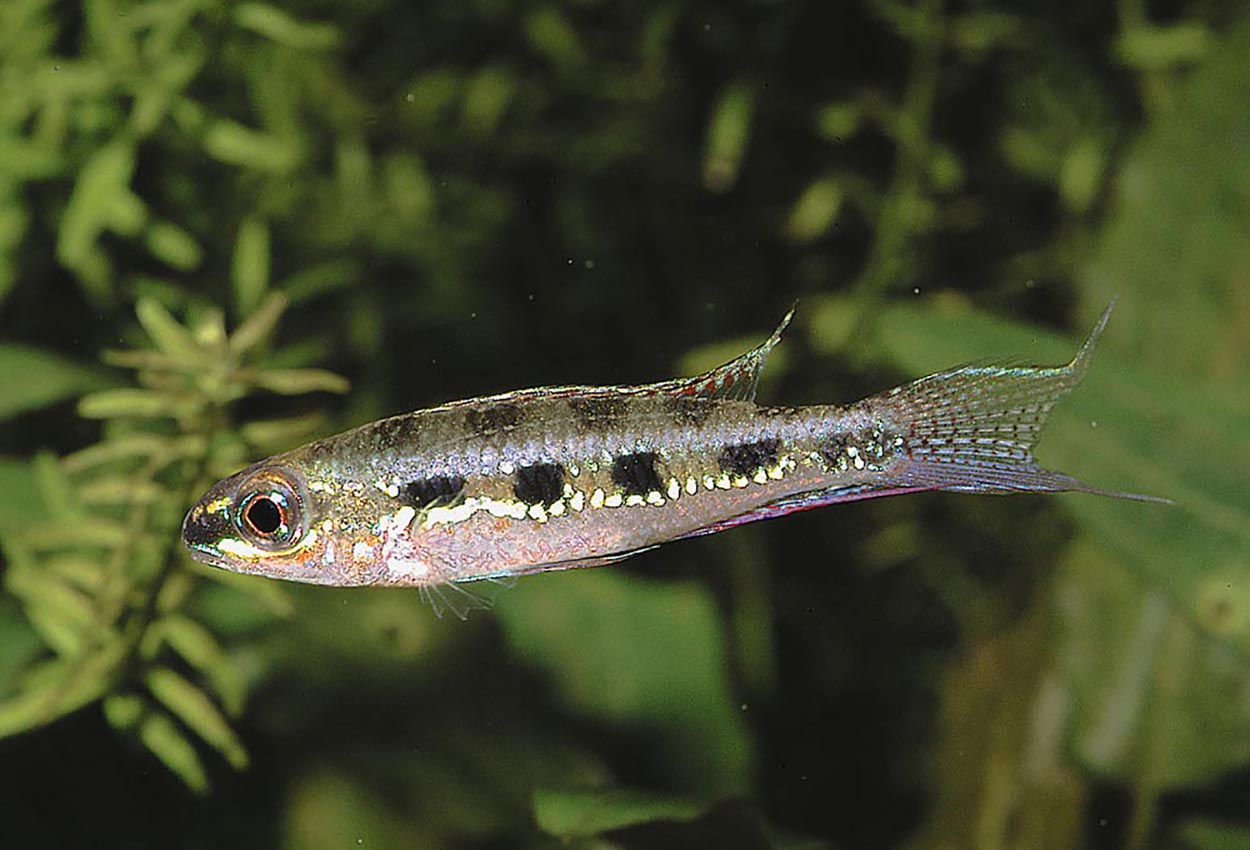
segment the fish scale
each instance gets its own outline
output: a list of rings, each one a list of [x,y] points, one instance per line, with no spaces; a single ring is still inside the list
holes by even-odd
[[[1110,307],[1071,363],[1061,367],[971,366],[940,372],[847,406],[775,407],[756,405],[754,396],[761,369],[793,315],[793,310],[762,345],[705,374],[634,387],[555,386],[462,401],[381,420],[270,458],[219,482],[187,513],[183,542],[199,561],[230,570],[320,584],[416,586],[432,592],[459,583],[610,563],[658,544],[823,505],[925,490],[985,493],[1077,491],[1142,499],[1150,497],[1104,492],[1070,476],[1035,466],[1030,451],[1055,401],[1079,384],[1110,313]],[[462,612],[471,597],[442,594],[443,602]]]

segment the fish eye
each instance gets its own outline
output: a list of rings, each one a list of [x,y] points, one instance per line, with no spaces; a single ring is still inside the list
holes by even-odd
[[[285,523],[284,511],[278,500],[274,499],[267,495],[258,494],[249,501],[244,513],[244,517],[252,531],[260,535],[271,535],[277,533]]]
[[[285,481],[271,474],[263,474],[247,482],[240,490],[240,496],[236,501],[237,506],[236,523],[243,534],[254,544],[269,549],[280,549],[290,546],[302,536],[304,529],[303,511],[299,494]]]

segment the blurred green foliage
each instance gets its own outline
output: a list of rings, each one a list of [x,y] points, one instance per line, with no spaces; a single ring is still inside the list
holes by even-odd
[[[1244,106],[1250,11],[1244,4],[944,4],[937,0],[828,3],[395,2],[295,3],[10,0],[0,5],[0,335],[0,750],[6,838],[28,845],[343,847],[549,846],[1222,848],[1246,846],[1250,792],[1250,652],[1249,381],[1250,115]],[[640,382],[715,364],[757,340],[798,296],[800,317],[766,376],[762,397],[791,404],[848,400],[967,359],[1007,355],[1061,363],[1106,301],[1120,299],[1087,383],[1058,409],[1039,456],[1100,486],[1171,496],[1176,508],[1073,496],[1052,500],[925,496],[848,506],[676,546],[604,571],[527,578],[469,623],[438,621],[413,593],[280,586],[193,566],[176,542],[183,510],[212,481],[267,453],[397,410],[528,384]]]
[[[37,453],[2,495],[10,505],[38,500],[39,515],[11,525],[4,534],[5,590],[21,602],[26,618],[51,653],[8,682],[0,709],[0,736],[13,735],[36,728],[100,699],[110,724],[131,731],[192,788],[205,790],[209,781],[187,731],[216,750],[238,770],[247,766],[246,751],[225,716],[242,712],[246,687],[240,672],[206,626],[182,613],[196,582],[177,543],[182,506],[208,484],[252,454],[274,451],[273,437],[284,443],[310,424],[303,419],[233,425],[228,416],[228,406],[258,389],[295,394],[317,390],[346,391],[343,379],[321,370],[256,370],[248,364],[279,318],[285,299],[274,294],[229,338],[219,315],[210,313],[190,329],[179,324],[156,301],[140,299],[136,313],[155,348],[106,352],[106,361],[138,369],[138,387],[101,390],[80,398],[78,415],[104,421],[103,440],[58,459]],[[12,374],[13,385],[45,379],[46,368]],[[44,399],[28,391],[21,394],[35,406]],[[184,665],[195,674],[198,684],[176,669]]]

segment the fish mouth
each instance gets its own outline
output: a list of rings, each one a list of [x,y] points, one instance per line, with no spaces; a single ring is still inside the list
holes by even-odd
[[[194,561],[212,567],[230,570],[234,570],[235,566],[219,553],[205,546],[189,544],[184,541],[184,545],[190,558]]]
[[[212,543],[218,532],[204,508],[203,504],[198,504],[189,510],[184,518],[181,529],[181,540],[190,557],[197,562],[213,567],[233,570],[236,566]]]
[[[181,540],[192,556],[199,560],[208,555],[212,555],[212,549],[208,541],[215,530],[208,514],[202,502],[193,506],[186,514],[181,526]]]

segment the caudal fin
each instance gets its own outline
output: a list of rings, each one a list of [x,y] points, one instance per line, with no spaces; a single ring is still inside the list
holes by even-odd
[[[888,410],[903,431],[908,461],[891,480],[891,486],[979,493],[1080,491],[1121,498],[1167,502],[1153,497],[1102,490],[1064,473],[1038,467],[1031,452],[1054,405],[1080,383],[1088,368],[1096,345],[1109,319],[1113,304],[1109,306],[1073,360],[1063,367],[1016,367],[968,366],[934,374],[888,392],[874,401]]]

